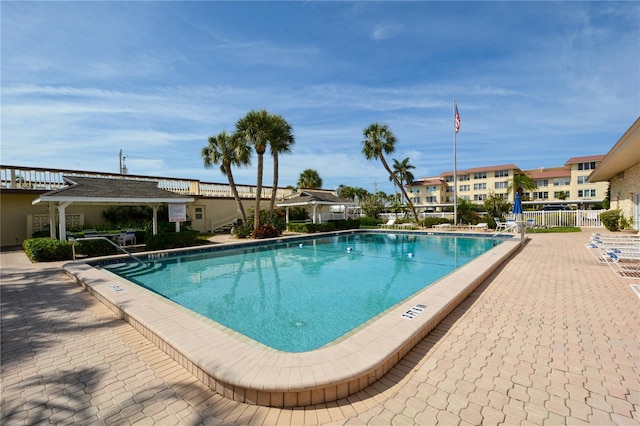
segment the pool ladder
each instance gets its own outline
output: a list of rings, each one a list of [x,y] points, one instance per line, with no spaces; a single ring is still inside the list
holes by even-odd
[[[120,250],[138,262],[142,264],[144,262],[129,252],[123,247],[117,244],[108,238],[99,236],[95,237],[90,237],[74,238],[72,246],[73,260],[76,260],[75,244],[77,241],[92,240],[102,240],[106,241]]]
[[[509,227],[508,227],[503,230],[494,233],[491,237],[493,242],[494,247],[497,243],[497,238],[500,234],[504,234],[508,232],[515,234],[519,229],[520,233],[520,242],[521,246],[524,246],[525,238],[525,227],[521,225],[516,224],[516,225]]]

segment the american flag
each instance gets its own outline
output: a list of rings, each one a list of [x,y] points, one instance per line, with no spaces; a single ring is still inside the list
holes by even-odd
[[[454,123],[455,129],[455,133],[458,133],[460,128],[460,116],[458,111],[457,104],[455,106]]]

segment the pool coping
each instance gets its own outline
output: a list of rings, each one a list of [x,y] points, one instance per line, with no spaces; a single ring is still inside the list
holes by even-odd
[[[77,261],[63,265],[64,271],[96,298],[187,369],[210,388],[227,398],[251,404],[279,407],[290,407],[312,405],[333,401],[353,394],[377,381],[387,372],[495,270],[522,246],[518,238],[510,238],[391,309],[347,338],[311,352],[289,353],[269,348],[227,328],[179,306],[146,289],[93,266],[88,261]],[[265,242],[242,242],[216,245],[222,249],[260,245]],[[383,230],[384,233],[411,233],[449,235],[453,234],[428,231]],[[321,235],[315,234],[278,238],[288,242]],[[359,230],[345,233],[373,232],[377,230]],[[119,259],[123,256],[110,256],[102,260]],[[190,250],[180,249],[170,253],[183,253]],[[340,235],[346,232],[337,232],[325,235]]]

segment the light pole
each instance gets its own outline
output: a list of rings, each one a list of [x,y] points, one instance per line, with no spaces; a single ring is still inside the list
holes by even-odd
[[[127,174],[127,168],[124,162],[126,158],[123,154],[122,150],[120,150],[119,153],[119,171],[121,175]]]

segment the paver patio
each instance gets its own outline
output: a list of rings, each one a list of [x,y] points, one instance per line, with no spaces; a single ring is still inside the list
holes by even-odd
[[[393,425],[565,424],[640,425],[640,298],[629,285],[637,281],[618,278],[606,265],[598,264],[585,248],[590,230],[572,234],[534,234],[520,253],[494,274],[436,328],[379,382],[348,398],[318,406],[293,409],[266,408],[231,401],[216,394],[64,275],[59,263],[31,264],[20,250],[1,253],[1,301],[2,424],[134,424],[187,425],[210,424],[301,425],[306,424]]]

